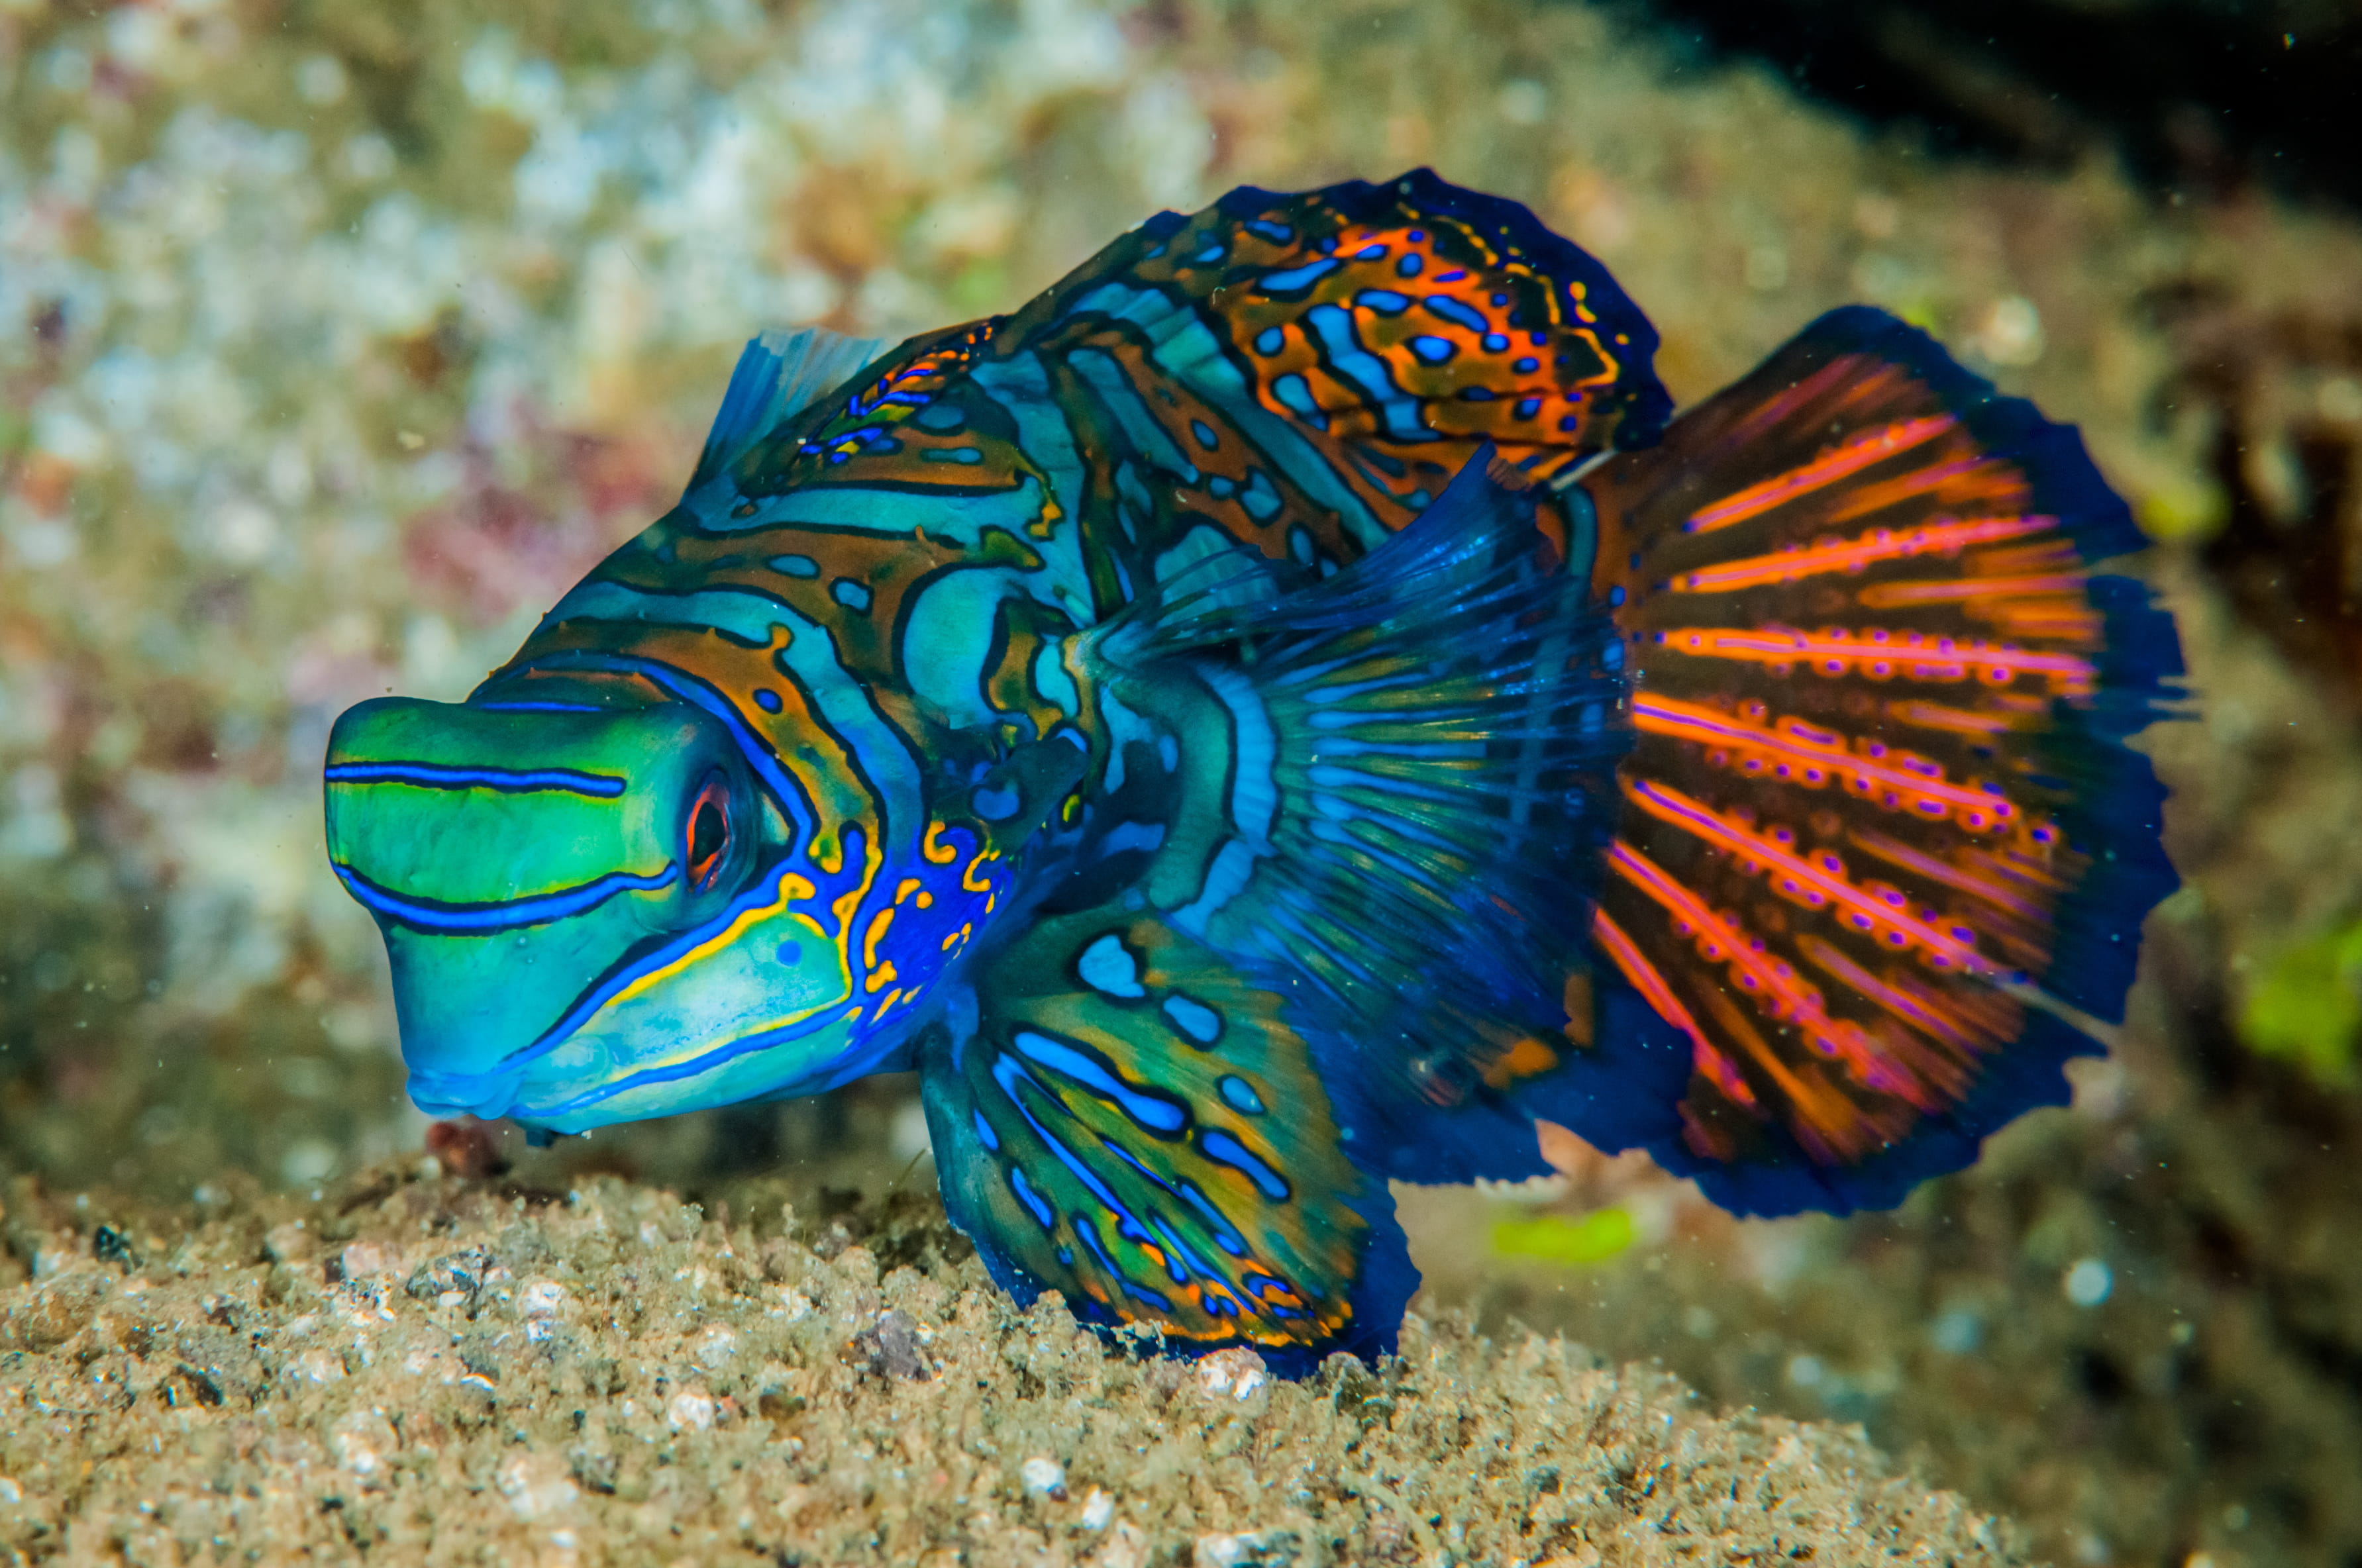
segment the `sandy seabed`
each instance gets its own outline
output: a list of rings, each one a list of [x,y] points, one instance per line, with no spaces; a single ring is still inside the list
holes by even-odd
[[[930,1199],[888,1201],[817,1226],[784,1204],[756,1216],[708,1215],[664,1192],[606,1177],[560,1195],[447,1178],[425,1167],[367,1174],[315,1201],[228,1195],[198,1213],[112,1223],[17,1182],[1,1223],[26,1277],[0,1290],[0,1562],[160,1564],[357,1560],[377,1563],[1210,1565],[1355,1563],[1984,1563],[2021,1560],[2006,1526],[1898,1473],[1852,1429],[1700,1410],[1678,1381],[1644,1368],[1606,1369],[1581,1344],[1515,1332],[1480,1339],[1459,1321],[1406,1323],[1400,1355],[1374,1367],[1340,1355],[1302,1384],[1275,1380],[1242,1351],[1192,1363],[1113,1347],[1075,1323],[1054,1295],[1023,1310],[993,1287]]]

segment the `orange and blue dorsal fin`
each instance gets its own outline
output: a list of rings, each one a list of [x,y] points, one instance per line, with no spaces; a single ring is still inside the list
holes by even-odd
[[[1486,442],[1519,470],[1548,477],[1596,452],[1653,441],[1672,406],[1651,367],[1658,334],[1602,266],[1515,203],[1462,190],[1421,169],[1381,184],[1355,181],[1296,194],[1241,187],[1195,215],[1164,214],[1140,225],[1010,318],[993,341],[994,355],[1037,354],[1083,395],[1108,405],[1107,440],[1130,457],[1214,492],[1190,505],[1242,539],[1283,545],[1292,528],[1309,528],[1316,547],[1349,560],[1416,519]]]
[[[2182,669],[2172,623],[2138,584],[2090,570],[2142,541],[2074,433],[1965,371],[1924,334],[1876,311],[1852,307],[1820,319],[1746,378],[1674,422],[1661,446],[1612,458],[1579,483],[1597,519],[1596,585],[1628,636],[1636,745],[1620,768],[1621,808],[1595,929],[1602,953],[1692,1044],[1683,1134],[1655,1151],[1730,1208],[1759,1212],[1890,1206],[1921,1179],[1970,1163],[1982,1136],[2033,1105],[2064,1102],[2063,1059],[2102,1048],[2076,1019],[2120,1020],[2146,913],[2177,883],[2159,843],[2163,788],[2125,739],[2161,712]]]

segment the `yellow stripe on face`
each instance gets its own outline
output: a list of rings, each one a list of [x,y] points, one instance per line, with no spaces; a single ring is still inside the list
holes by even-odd
[[[619,991],[599,1010],[602,1014],[678,976],[713,955],[734,946],[757,924],[786,913],[790,905],[815,897],[818,890],[805,878],[791,872],[782,875],[773,902],[744,912],[719,933],[665,965],[639,976]],[[811,917],[799,916],[817,939],[830,944],[833,940]]]
[[[784,896],[732,921],[726,933],[621,990],[574,1031],[569,1043],[594,1047],[610,1038],[638,1047],[651,1038],[664,1038],[667,1047],[654,1054],[629,1051],[632,1071],[638,1075],[694,1061],[734,1040],[792,1027],[844,1006],[856,992],[840,945],[822,925]],[[695,980],[715,980],[717,968],[739,978],[727,987],[731,994],[741,997],[788,994],[787,1004],[771,1014],[735,1012],[700,1020],[678,1015],[683,993],[666,994],[665,982],[697,970]],[[790,977],[789,985],[744,983],[751,972],[766,970]],[[800,950],[792,963],[782,965],[777,954],[790,943]]]

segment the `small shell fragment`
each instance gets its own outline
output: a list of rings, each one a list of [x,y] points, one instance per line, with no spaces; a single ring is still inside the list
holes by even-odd
[[[1209,1398],[1228,1397],[1243,1403],[1268,1381],[1267,1365],[1258,1354],[1240,1346],[1210,1353],[1197,1364],[1201,1390]]]
[[[1037,1455],[1025,1460],[1020,1467],[1021,1481],[1029,1494],[1063,1501],[1067,1497],[1065,1469],[1057,1461],[1048,1456]]]

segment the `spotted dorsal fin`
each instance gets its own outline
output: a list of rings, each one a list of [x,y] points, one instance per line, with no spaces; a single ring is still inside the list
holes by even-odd
[[[819,327],[770,328],[748,343],[736,366],[688,488],[693,490],[734,462],[775,428],[853,377],[892,345],[889,340],[858,339]]]

